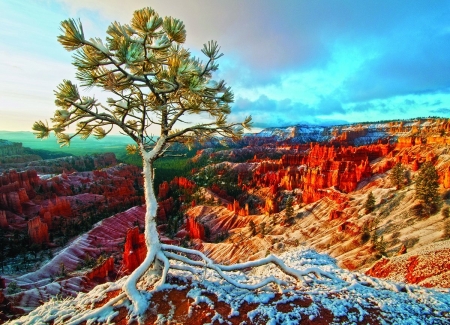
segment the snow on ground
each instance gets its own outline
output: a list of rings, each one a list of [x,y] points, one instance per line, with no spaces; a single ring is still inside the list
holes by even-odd
[[[252,291],[236,288],[212,272],[200,270],[198,276],[184,271],[170,271],[171,278],[188,279],[184,282],[179,280],[163,286],[159,291],[167,291],[166,297],[172,290],[186,291],[191,303],[188,313],[201,304],[213,311],[210,317],[211,323],[216,320],[220,323],[231,324],[233,317],[245,316],[252,323],[260,323],[256,320],[266,319],[268,324],[297,324],[306,317],[312,322],[316,319],[324,316],[320,314],[327,310],[331,313],[330,323],[340,324],[344,318],[346,324],[359,324],[375,317],[380,324],[447,324],[450,316],[450,297],[449,290],[430,289],[372,278],[361,274],[340,269],[332,258],[309,249],[296,249],[283,253],[280,257],[288,266],[300,270],[312,269],[330,273],[335,275],[333,279],[311,275],[308,283],[292,283],[293,279],[282,273],[272,265],[259,267],[248,272],[231,272],[230,276],[235,280],[251,284],[273,275],[290,282],[280,295],[278,288],[267,286],[260,290]],[[88,293],[81,293],[74,299],[54,300],[36,309],[26,316],[8,323],[17,325],[54,323],[61,324],[68,321],[69,315],[80,315],[93,312],[85,309],[105,299],[111,291],[119,289],[125,278],[115,283],[103,284]],[[101,323],[111,323],[118,314],[118,308],[129,307],[129,302],[124,298],[117,301],[117,306],[105,308],[96,318]],[[156,323],[167,324],[171,322],[179,306],[171,304],[170,312],[153,316],[157,319]],[[224,315],[217,306],[221,303],[225,303],[231,308],[228,315]],[[243,311],[243,306],[251,304],[257,307],[250,310]],[[155,292],[147,293],[148,300],[156,296]],[[215,302],[210,297],[210,292],[218,296]],[[238,315],[243,312],[247,315]]]

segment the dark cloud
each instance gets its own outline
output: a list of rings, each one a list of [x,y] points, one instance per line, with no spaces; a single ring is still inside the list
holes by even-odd
[[[438,108],[440,109],[436,109],[429,111],[433,114],[436,114],[440,116],[446,117],[450,117],[450,108]]]
[[[150,5],[162,15],[169,15],[182,19],[187,27],[187,46],[200,50],[203,43],[211,39],[217,40],[226,56],[236,62],[229,73],[249,85],[277,82],[280,74],[294,70],[303,71],[316,67],[321,67],[332,59],[333,47],[337,44],[355,47],[370,45],[381,56],[376,60],[368,63],[364,70],[348,85],[352,100],[371,99],[380,96],[390,96],[398,92],[419,91],[424,88],[438,88],[448,84],[448,79],[443,71],[450,66],[448,55],[450,48],[449,31],[450,1],[411,1],[393,0],[371,1],[345,0],[339,1],[317,0],[312,1],[296,0],[242,0],[199,0],[195,1],[175,0],[153,0],[150,4],[143,0],[130,0],[125,9],[121,0],[110,0],[107,7],[102,2],[58,0],[81,11],[86,7],[95,9],[113,18],[128,21],[134,9]]]
[[[339,75],[328,72],[327,67],[334,64],[341,64],[345,77],[337,89],[323,89],[332,83],[318,84],[311,96],[319,99],[319,103],[313,107],[290,100],[280,101],[272,100],[269,93],[255,101],[238,99],[234,106],[234,112],[241,115],[252,114],[258,123],[299,123],[303,120],[312,121],[338,114],[369,112],[377,111],[388,119],[393,114],[406,113],[412,107],[419,105],[420,100],[404,99],[402,105],[386,106],[390,99],[398,96],[447,93],[450,88],[450,19],[450,1],[426,0],[389,0],[371,1],[349,0],[334,1],[324,0],[245,0],[199,0],[195,1],[175,0],[152,0],[150,4],[143,0],[129,0],[125,9],[121,0],[110,0],[107,5],[87,0],[59,0],[78,10],[89,8],[103,13],[110,20],[128,21],[134,9],[149,5],[155,8],[162,16],[171,15],[184,21],[187,31],[187,46],[194,49],[193,53],[199,54],[203,43],[211,39],[218,40],[225,55],[220,61],[219,75],[235,90],[243,88],[250,92],[254,88],[268,85],[281,87],[285,75],[315,72],[323,72],[325,80],[340,80]],[[345,57],[348,52],[349,61],[352,53],[357,53],[361,65],[351,70],[345,71],[347,62],[336,62],[336,57]],[[426,98],[427,105],[443,106],[442,101]],[[355,71],[349,77],[349,71]]]
[[[377,106],[370,102],[364,102],[362,103],[358,103],[349,107],[347,110],[349,113],[356,112],[365,112],[374,111],[377,107]]]

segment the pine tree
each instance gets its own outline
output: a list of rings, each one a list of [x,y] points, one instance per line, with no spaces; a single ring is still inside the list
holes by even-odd
[[[192,270],[176,263],[180,262],[193,266],[198,266],[198,261],[188,256],[194,256],[203,260],[204,266],[218,272],[224,279],[241,288],[256,289],[273,282],[278,284],[285,283],[273,277],[267,278],[257,284],[250,285],[233,281],[222,270],[238,270],[270,263],[276,264],[282,271],[302,281],[304,275],[318,270],[297,271],[288,267],[273,255],[252,262],[223,266],[215,263],[201,252],[160,242],[156,224],[157,203],[154,190],[154,162],[167,154],[172,143],[181,143],[191,147],[194,143],[209,141],[212,137],[222,141],[227,139],[238,140],[251,125],[251,116],[241,122],[229,123],[227,117],[231,111],[230,105],[233,101],[233,93],[223,80],[214,80],[213,74],[218,68],[218,60],[223,56],[216,41],[207,42],[201,51],[206,56],[205,63],[182,47],[186,37],[185,25],[181,20],[170,17],[161,18],[152,8],[145,8],[134,12],[131,24],[112,23],[107,30],[106,43],[99,38],[86,38],[80,21],[69,19],[61,23],[62,34],[57,39],[67,51],[75,51],[73,65],[78,69],[76,76],[82,88],[99,88],[110,95],[105,104],[93,96],[83,96],[76,84],[66,79],[55,90],[57,108],[52,119],[52,126],[42,121],[34,122],[33,129],[38,138],[47,138],[53,130],[61,146],[68,146],[73,138],[78,136],[85,140],[92,135],[98,139],[102,139],[115,129],[130,137],[134,144],[127,146],[128,153],[140,153],[143,163],[144,193],[146,204],[145,227],[145,239],[147,254],[143,262],[126,280],[119,298],[128,297],[132,303],[131,315],[142,316],[148,308],[147,295],[137,289],[137,282],[148,274],[147,270],[151,268],[161,270],[159,282],[154,285],[155,290],[165,283],[170,268]],[[197,116],[199,123],[186,125],[186,116]],[[73,323],[81,322],[83,315],[76,315]],[[76,125],[75,132],[69,133],[68,127]],[[323,271],[324,276],[333,277]]]
[[[372,192],[370,192],[367,197],[367,199],[365,203],[364,207],[366,211],[366,213],[368,213],[372,212],[375,208],[375,198]]]
[[[434,166],[431,162],[425,162],[421,167],[418,174],[416,178],[416,198],[420,200],[422,204],[424,214],[428,216],[436,212],[440,205],[439,184],[438,182],[439,178],[438,174]]]
[[[292,218],[294,214],[294,212],[293,205],[294,201],[292,196],[289,196],[286,201],[285,214],[285,221],[286,223],[290,223]]]
[[[399,162],[392,168],[389,177],[391,184],[397,188],[397,190],[402,188],[404,186],[406,179],[407,181],[406,172],[406,168]]]

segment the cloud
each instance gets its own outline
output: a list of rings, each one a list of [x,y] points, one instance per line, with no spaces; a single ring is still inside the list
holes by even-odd
[[[331,2],[326,0],[302,1],[250,0],[245,1],[233,0],[226,1],[212,0],[185,1],[181,0],[153,0],[150,5],[163,16],[170,15],[181,19],[185,22],[188,34],[187,46],[197,50],[208,40],[213,39],[218,41],[229,62],[223,75],[239,86],[252,87],[271,84],[280,86],[280,76],[294,71],[300,72],[322,69],[334,60],[337,50],[357,49],[365,64],[346,81],[342,90],[347,96],[346,101],[362,101],[442,88],[449,85],[449,80],[442,71],[448,71],[450,67],[448,56],[450,52],[450,29],[446,19],[450,14],[450,4],[439,1],[393,1],[373,2],[344,0]],[[88,17],[94,13],[105,21],[118,20],[125,23],[129,21],[133,11],[149,5],[146,0],[130,0],[124,8],[121,0],[110,0],[107,5],[101,1],[79,0],[59,0],[75,15],[82,14]]]
[[[271,99],[264,95],[253,101],[245,98],[240,98],[234,103],[232,111],[232,119],[237,121],[244,118],[245,116],[252,115],[255,127],[284,126],[298,124],[329,124],[331,120],[338,121],[332,117],[337,113],[346,113],[340,103],[330,98],[323,98],[317,106],[311,106],[298,102],[294,102],[289,99],[279,100]]]
[[[187,31],[186,45],[194,55],[201,55],[200,49],[206,41],[213,39],[218,41],[225,56],[218,62],[220,66],[217,77],[222,78],[232,87],[236,97],[232,118],[237,120],[251,113],[258,125],[312,123],[349,120],[353,122],[371,120],[432,115],[441,108],[444,115],[450,104],[450,80],[446,71],[450,71],[450,3],[436,0],[392,1],[325,0],[305,1],[253,0],[199,0],[195,1],[175,0],[130,0],[124,5],[122,0],[97,1],[85,0],[32,0],[18,3],[14,0],[2,0],[0,4],[0,37],[2,41],[0,48],[1,62],[6,69],[0,78],[2,89],[1,110],[9,109],[4,105],[19,107],[35,112],[35,105],[29,98],[53,103],[53,94],[42,90],[53,89],[58,81],[74,70],[70,64],[70,55],[56,41],[60,20],[72,17],[81,19],[87,37],[106,37],[105,30],[111,21],[129,22],[134,10],[150,5],[162,16],[170,15],[184,21]]]
[[[450,117],[450,108],[446,107],[447,108],[442,107],[442,108],[435,109],[430,111],[431,113],[436,114],[443,117]]]

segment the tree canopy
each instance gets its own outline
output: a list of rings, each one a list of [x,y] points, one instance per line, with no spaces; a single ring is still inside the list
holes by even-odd
[[[203,141],[213,136],[236,138],[242,135],[244,129],[250,127],[251,117],[246,118],[242,123],[227,123],[227,115],[231,112],[230,105],[233,101],[233,93],[223,80],[213,80],[212,75],[218,68],[217,60],[223,55],[216,41],[208,41],[201,51],[206,57],[206,62],[202,62],[181,45],[186,39],[185,26],[181,20],[170,17],[161,18],[152,8],[145,8],[134,12],[130,25],[113,22],[107,29],[106,43],[99,38],[85,38],[81,20],[68,19],[61,23],[61,35],[57,38],[66,50],[75,52],[73,56],[73,64],[77,70],[76,76],[81,87],[88,88],[98,87],[111,94],[104,104],[92,96],[83,96],[80,92],[78,86],[69,80],[64,80],[55,91],[56,98],[55,103],[58,108],[51,120],[52,126],[42,121],[35,122],[33,129],[38,138],[48,137],[50,132],[54,131],[61,146],[69,145],[71,139],[78,135],[84,140],[92,135],[100,140],[112,131],[114,126],[133,139],[136,144],[148,150],[156,146],[155,136],[164,137],[161,150],[155,158],[162,156],[171,142],[180,142],[189,146],[198,141]],[[187,115],[203,113],[214,119],[194,124],[183,118]],[[68,127],[76,123],[76,130],[72,133],[68,133]],[[136,152],[139,146],[132,146],[127,149],[131,152]]]

